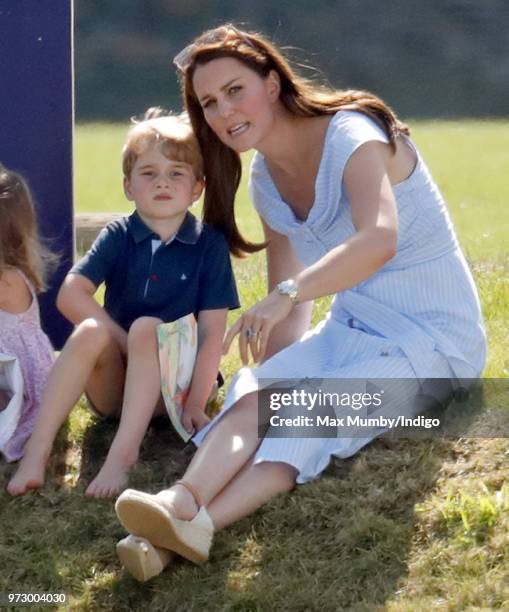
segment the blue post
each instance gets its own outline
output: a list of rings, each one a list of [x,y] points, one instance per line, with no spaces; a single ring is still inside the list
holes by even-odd
[[[40,298],[43,326],[57,348],[61,348],[71,330],[69,323],[55,310],[56,293],[73,259],[72,139],[73,133],[72,0],[0,0],[0,161],[7,167],[24,175],[28,181],[36,200],[39,223],[42,235],[50,241],[49,246],[61,255],[60,267],[50,280],[51,289]]]

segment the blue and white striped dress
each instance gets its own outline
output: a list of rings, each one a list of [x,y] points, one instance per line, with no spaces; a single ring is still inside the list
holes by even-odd
[[[417,163],[410,177],[393,187],[398,213],[398,239],[396,255],[374,275],[350,289],[336,294],[327,317],[298,341],[255,368],[242,368],[235,376],[227,393],[223,411],[193,439],[198,446],[210,429],[244,395],[258,389],[258,379],[304,379],[404,378],[418,381],[431,378],[476,378],[482,373],[486,354],[486,340],[479,300],[472,277],[457,241],[444,201],[423,160],[417,151]],[[388,142],[387,136],[370,118],[359,112],[341,111],[333,116],[327,129],[323,151],[315,186],[315,200],[306,221],[299,220],[278,193],[260,153],[255,154],[250,171],[250,193],[257,211],[271,228],[288,237],[298,257],[304,265],[311,265],[355,233],[348,196],[343,187],[343,172],[348,159],[359,146],[368,141]],[[297,482],[305,482],[317,476],[328,465],[331,455],[348,458],[382,431],[378,431],[369,437],[343,438],[263,438],[253,462],[280,461],[293,465],[299,472]],[[405,412],[404,404],[397,409]]]

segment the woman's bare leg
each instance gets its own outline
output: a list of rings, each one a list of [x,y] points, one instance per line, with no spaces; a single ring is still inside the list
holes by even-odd
[[[258,424],[257,393],[250,393],[240,399],[211,431],[207,435],[202,445],[197,451],[182,479],[190,484],[199,492],[202,504],[206,506],[249,464],[253,455],[261,441],[258,437]],[[177,517],[186,520],[192,519],[198,510],[196,502],[187,489],[179,485],[175,485],[164,491],[165,501],[172,505]]]
[[[114,413],[121,402],[125,369],[123,359],[118,345],[105,327],[92,319],[87,319],[78,326],[67,342],[55,363],[50,373],[32,435],[25,446],[24,455],[16,472],[8,484],[7,491],[13,495],[22,495],[30,489],[43,486],[45,468],[56,434],[85,389],[90,387],[94,394],[94,403],[101,412],[106,415]]]
[[[187,483],[191,484],[200,495],[201,502],[207,509],[216,530],[220,529],[253,512],[278,493],[289,491],[294,487],[297,474],[297,470],[291,465],[281,462],[263,462],[256,465],[252,464],[253,457],[260,442],[258,435],[258,417],[256,392],[243,397],[208,434],[203,444],[197,451],[183,478]],[[197,501],[186,487],[177,484],[161,492],[165,495],[160,501],[171,506],[177,517],[184,520],[191,520],[198,511]]]
[[[218,530],[252,513],[277,494],[291,490],[295,485],[297,470],[292,466],[283,462],[264,462],[254,465],[250,461],[239,472],[209,503],[202,501],[212,519],[215,529]],[[198,510],[196,501],[187,489],[176,484],[167,491],[172,493],[173,497],[167,496],[166,500],[170,501],[178,518],[191,520]],[[182,480],[190,481],[186,472]],[[200,494],[201,490],[197,489]]]
[[[86,495],[96,497],[109,497],[116,493],[126,484],[129,470],[137,460],[140,446],[154,412],[161,400],[160,387],[160,373],[156,327],[163,321],[152,317],[143,317],[133,322],[128,335],[128,363],[126,375],[124,396],[119,427],[111,446],[104,464],[96,477],[87,488]]]
[[[276,495],[293,489],[298,471],[292,466],[282,462],[263,462],[255,465],[249,464],[209,503],[207,510],[212,519],[216,531],[252,513]]]
[[[249,461],[261,441],[258,437],[258,426],[257,393],[250,393],[240,399],[210,432],[206,436],[203,444],[199,447],[185,473],[183,479],[193,486],[200,494],[203,505],[207,506],[212,499],[226,486]],[[197,506],[189,492],[182,486],[176,485],[168,490],[174,495],[172,502],[178,517],[184,519],[191,519],[197,511]]]
[[[277,494],[289,491],[295,486],[297,471],[293,466],[282,462],[262,462],[254,466],[250,460],[237,475],[207,506],[207,510],[217,531],[252,513]],[[184,487],[175,487],[181,489],[179,497],[175,496],[173,506],[176,514],[181,518],[190,518],[198,509],[195,501],[191,494]],[[164,568],[173,561],[173,556],[164,556],[165,549],[153,548],[159,555]]]

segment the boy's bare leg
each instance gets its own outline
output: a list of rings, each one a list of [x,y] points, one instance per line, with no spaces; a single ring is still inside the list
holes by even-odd
[[[160,371],[156,327],[163,322],[156,317],[142,317],[133,322],[128,335],[128,363],[126,375],[124,397],[119,427],[111,446],[104,464],[96,477],[87,488],[86,495],[96,497],[110,497],[126,485],[129,470],[137,460],[140,446],[154,412],[158,407],[162,407],[162,400],[160,392]]]
[[[32,435],[25,446],[24,455],[16,472],[6,488],[13,495],[22,495],[30,489],[41,487],[44,482],[45,467],[50,454],[54,439],[60,427],[67,417],[85,389],[93,390],[93,400],[103,415],[113,414],[118,408],[121,402],[125,372],[124,360],[119,347],[105,326],[92,319],[87,319],[78,325],[61,352],[50,373]]]

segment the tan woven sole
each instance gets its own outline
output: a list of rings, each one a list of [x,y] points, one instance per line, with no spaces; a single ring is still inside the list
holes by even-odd
[[[172,560],[175,554],[170,551],[154,547],[148,540],[131,535],[117,542],[116,548],[117,554],[124,568],[138,581],[144,582],[160,574]]]
[[[181,520],[175,517],[171,510],[163,504],[157,496],[130,489],[126,489],[118,498],[115,507],[117,515],[121,523],[131,534],[147,539],[153,546],[173,551],[185,558],[195,563],[202,563],[208,559],[213,532],[212,522],[203,506],[196,516],[190,521]]]

